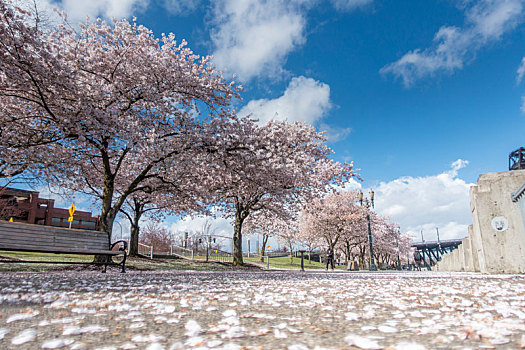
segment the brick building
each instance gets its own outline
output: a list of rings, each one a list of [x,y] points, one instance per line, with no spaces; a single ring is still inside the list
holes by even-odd
[[[68,209],[54,207],[54,199],[39,198],[39,192],[4,187],[0,189],[0,218],[7,220],[12,219],[16,222],[22,222],[41,225],[61,227],[69,227],[69,213]],[[72,228],[92,230],[97,230],[99,225],[99,216],[92,216],[92,212],[80,211],[76,210],[73,216]]]

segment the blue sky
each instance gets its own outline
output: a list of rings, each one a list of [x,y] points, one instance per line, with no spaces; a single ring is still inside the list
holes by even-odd
[[[263,120],[278,118],[306,121],[325,131],[338,161],[353,161],[365,181],[360,186],[377,190],[377,210],[401,223],[402,230],[419,235],[421,228],[431,240],[437,226],[444,238],[464,237],[470,220],[468,188],[482,172],[506,171],[508,152],[525,145],[521,136],[525,126],[525,82],[521,82],[525,65],[525,0],[217,0],[212,2],[195,0],[101,0],[84,2],[39,0],[42,7],[53,5],[66,11],[72,23],[86,17],[136,17],[138,22],[153,30],[156,35],[173,32],[177,38],[187,40],[194,52],[201,55],[213,55],[215,64],[228,77],[235,73],[245,89],[242,100],[234,103],[240,114],[251,113]]]

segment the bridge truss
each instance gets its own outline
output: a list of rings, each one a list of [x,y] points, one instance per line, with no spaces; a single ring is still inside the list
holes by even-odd
[[[416,265],[423,266],[430,270],[432,266],[436,265],[437,262],[440,261],[443,255],[449,253],[458,248],[458,246],[462,243],[462,239],[457,239],[453,240],[449,240],[420,242],[412,243],[411,247],[415,248],[414,258]]]

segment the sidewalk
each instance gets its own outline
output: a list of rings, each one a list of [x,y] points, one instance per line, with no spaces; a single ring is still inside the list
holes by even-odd
[[[0,273],[0,349],[150,349],[287,349],[291,350],[356,348],[367,349],[420,349],[485,348],[519,349],[525,345],[525,277],[425,272],[328,272],[321,270],[303,273],[299,271],[197,272],[149,272],[133,271],[127,274],[90,272],[30,273]]]

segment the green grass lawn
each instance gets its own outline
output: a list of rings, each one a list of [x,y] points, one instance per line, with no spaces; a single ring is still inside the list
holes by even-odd
[[[102,266],[88,265],[67,264],[67,262],[89,262],[93,261],[93,255],[87,255],[60,254],[46,253],[23,252],[0,251],[0,272],[13,271],[55,271],[78,270],[101,270]],[[152,260],[144,258],[127,257],[126,266],[129,270],[157,270],[161,271],[172,270],[186,270],[213,271],[232,270],[232,267],[225,264],[220,264],[214,261],[205,262],[205,257],[196,256],[194,261],[182,259],[156,259]],[[290,257],[280,257],[278,258],[270,258],[270,267],[280,269],[300,269],[301,258],[293,258],[293,264],[290,264]],[[326,265],[313,261],[309,262],[305,256],[304,265],[305,270],[324,269]],[[266,267],[266,259],[262,264],[259,257],[244,257],[244,262],[247,263],[253,262],[260,266]],[[43,263],[2,263],[1,259],[11,259],[37,261],[41,261]],[[232,258],[225,258],[222,262],[231,264]],[[52,262],[54,261],[66,262],[65,264],[51,264],[45,262]],[[345,270],[347,266],[336,266],[337,269]],[[107,269],[120,269],[117,265]],[[114,261],[120,261],[120,257],[116,257]]]
[[[60,254],[46,253],[22,252],[0,251],[0,272],[9,272],[26,271],[31,272],[79,270],[102,270],[102,266],[88,265],[67,264],[67,262],[89,262],[93,261],[93,255],[87,255]],[[126,268],[130,270],[158,270],[162,271],[169,270],[188,270],[213,271],[232,270],[232,267],[214,262],[197,261],[193,261],[181,259],[156,259],[152,260],[145,258],[128,257],[126,263]],[[12,259],[34,261],[42,261],[42,263],[2,263],[2,259]],[[120,269],[120,266],[111,266],[107,269]],[[60,262],[66,262],[65,264],[54,264],[45,262]],[[120,256],[113,259],[120,262]]]
[[[301,258],[293,258],[293,264],[291,264],[290,257],[281,257],[277,258],[270,258],[270,267],[273,268],[296,269],[301,269]],[[318,262],[312,261],[310,262],[305,255],[304,264],[304,270],[311,269],[322,269],[326,268],[326,264],[322,264]],[[247,262],[255,262],[261,264],[259,257],[255,258],[246,258],[245,256],[244,261]],[[347,269],[345,265],[336,266],[336,269],[340,269],[342,270]],[[266,257],[263,264],[266,266]]]

